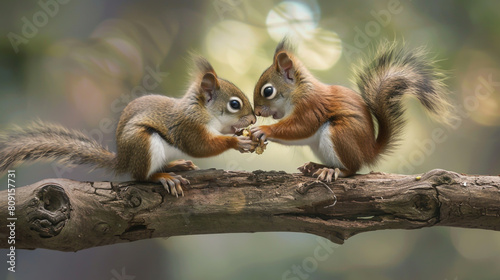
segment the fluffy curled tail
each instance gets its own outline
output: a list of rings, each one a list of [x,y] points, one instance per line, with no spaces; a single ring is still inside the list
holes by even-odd
[[[68,164],[88,164],[100,168],[115,169],[115,154],[107,150],[94,140],[80,132],[67,129],[58,125],[44,123],[42,122],[35,122],[25,128],[21,128],[17,127],[9,131],[0,133],[0,174],[15,166],[27,161],[34,161],[42,159],[53,159]]]
[[[362,62],[356,69],[355,81],[364,100],[377,121],[378,125],[378,134],[376,139],[377,155],[391,150],[399,138],[405,119],[403,115],[405,110],[402,104],[402,97],[407,94],[416,97],[432,116],[446,124],[451,119],[450,106],[446,98],[448,91],[443,82],[442,74],[435,67],[433,62],[425,58],[426,53],[423,49],[415,50],[407,50],[395,44],[386,43],[380,46],[374,58]]]

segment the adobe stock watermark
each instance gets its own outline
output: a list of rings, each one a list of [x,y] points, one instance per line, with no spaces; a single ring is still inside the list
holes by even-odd
[[[7,35],[10,43],[16,54],[19,52],[19,46],[22,44],[28,44],[29,40],[35,37],[38,33],[40,29],[44,27],[49,23],[50,19],[54,17],[59,13],[61,5],[67,4],[71,0],[40,0],[37,2],[40,9],[37,11],[29,18],[25,16],[21,18],[22,25],[20,33],[10,32]]]
[[[474,90],[474,94],[466,97],[461,104],[455,104],[453,107],[456,118],[452,120],[450,126],[445,128],[439,127],[432,130],[430,134],[430,137],[422,140],[415,140],[416,149],[410,152],[407,157],[399,156],[399,162],[398,173],[403,174],[412,174],[418,166],[424,163],[426,158],[430,156],[435,150],[438,145],[444,143],[448,138],[448,133],[458,130],[462,125],[464,120],[470,118],[471,113],[479,109],[480,102],[486,100],[495,92],[499,92],[500,84],[500,77],[494,77],[491,73],[487,76],[481,75],[477,77],[477,82]]]
[[[122,112],[125,107],[133,100],[148,93],[158,88],[161,83],[169,74],[168,72],[161,72],[158,68],[154,69],[147,65],[144,69],[145,74],[142,79],[142,83],[132,88],[129,94],[124,94],[120,96],[111,103],[110,111],[114,114]],[[83,129],[81,132],[102,144],[104,141],[104,136],[114,132],[118,124],[119,118],[107,118],[107,117],[100,120],[98,127],[90,130]],[[57,178],[62,178],[64,174],[72,170],[72,166],[64,165],[56,161],[50,163]]]
[[[389,0],[385,9],[377,11],[373,10],[370,11],[373,20],[367,22],[363,27],[355,26],[354,29],[354,36],[353,41],[354,45],[350,45],[344,42],[342,45],[343,47],[343,52],[349,64],[355,62],[359,56],[363,53],[362,50],[368,47],[373,39],[379,36],[383,28],[387,27],[390,23],[395,15],[400,14],[403,10],[400,0]]]
[[[294,264],[287,270],[283,273],[281,279],[284,280],[302,280],[309,279],[314,272],[318,270],[319,264],[325,261],[333,254],[334,250],[340,246],[340,245],[334,243],[325,238],[321,237],[315,237],[318,244],[314,249],[311,256],[305,257],[300,264]]]
[[[127,274],[125,270],[125,267],[122,267],[121,272],[120,274],[116,269],[112,269],[111,272],[111,274],[114,276],[109,280],[133,280],[137,277],[136,276]]]
[[[212,3],[216,12],[220,19],[220,20],[224,20],[227,14],[238,15],[238,17],[243,17],[242,14],[243,14],[241,10],[240,11],[241,6],[244,1],[245,0],[216,0],[212,2]]]
[[[16,209],[16,170],[8,170],[7,181],[7,194],[8,198],[7,207],[8,214],[7,219],[7,227],[9,232],[7,242],[10,246],[7,251],[8,251],[7,256],[8,271],[12,272],[16,272],[16,246],[15,248],[16,240],[16,224],[17,218],[15,213]]]

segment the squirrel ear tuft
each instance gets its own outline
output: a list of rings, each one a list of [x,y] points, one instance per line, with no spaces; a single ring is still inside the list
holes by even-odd
[[[217,76],[217,75],[214,69],[207,59],[201,56],[194,56],[193,61],[194,61],[194,65],[199,75],[203,75],[207,73],[212,73],[216,78]]]
[[[215,91],[219,89],[220,87],[216,72],[212,66],[207,59],[201,56],[191,53],[192,61],[192,79],[196,86],[199,90],[198,92],[204,96],[205,104],[213,101]]]
[[[289,82],[293,82],[295,79],[294,74],[295,76],[295,66],[291,56],[293,56],[292,52],[294,52],[293,48],[290,43],[288,36],[285,36],[280,42],[276,48],[274,56],[274,66],[277,72],[282,73],[285,81]]]
[[[294,50],[290,42],[290,40],[288,36],[285,36],[279,43],[276,48],[275,51],[275,57],[280,53],[285,51],[289,52],[293,52]]]

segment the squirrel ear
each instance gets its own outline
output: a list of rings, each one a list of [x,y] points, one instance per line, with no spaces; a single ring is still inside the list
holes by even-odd
[[[284,51],[277,54],[275,59],[275,63],[276,69],[277,71],[283,74],[283,78],[288,82],[294,82],[295,80],[295,73],[294,64],[292,60],[286,52],[287,51]]]
[[[212,101],[215,90],[219,89],[219,84],[216,76],[212,72],[208,72],[203,76],[201,81],[200,86],[205,96],[205,102],[206,104]]]

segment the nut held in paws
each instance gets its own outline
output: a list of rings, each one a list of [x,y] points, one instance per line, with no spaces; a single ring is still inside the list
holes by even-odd
[[[251,135],[250,126],[247,127],[238,129],[235,133],[236,136],[240,136],[251,137]],[[259,143],[255,150],[256,154],[262,154],[266,148],[268,143],[266,140],[264,143],[259,142]]]

